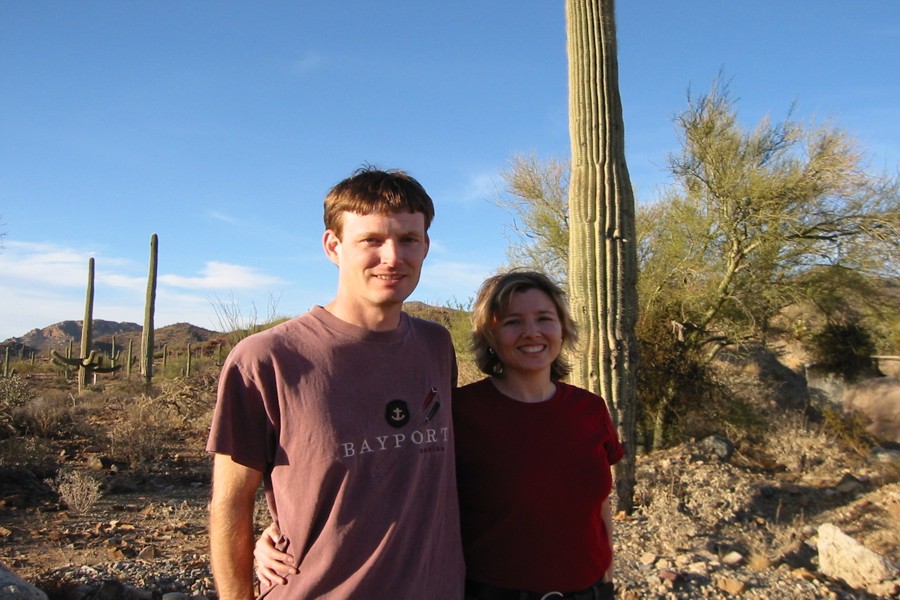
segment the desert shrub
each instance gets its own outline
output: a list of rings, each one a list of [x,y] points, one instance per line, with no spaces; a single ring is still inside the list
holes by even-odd
[[[143,396],[124,407],[124,418],[116,420],[108,432],[110,443],[110,452],[115,459],[124,461],[133,466],[149,463],[165,456],[167,442],[172,439],[172,434],[181,424],[180,415],[165,403],[149,396]]]
[[[26,382],[20,375],[14,375],[0,378],[0,428],[10,433],[14,419],[14,414],[17,409],[23,406],[33,395]]]
[[[868,454],[872,448],[878,445],[877,440],[868,430],[870,423],[869,419],[859,411],[844,411],[835,406],[825,405],[821,410],[822,426],[824,434],[835,439],[846,447],[864,455]]]
[[[14,414],[14,421],[16,430],[42,438],[59,438],[71,433],[79,427],[80,423],[78,416],[79,410],[75,405],[71,395],[60,391],[50,390],[43,394],[27,401],[25,405],[17,409]]]
[[[872,375],[878,372],[873,356],[875,355],[875,344],[869,332],[858,322],[828,323],[819,332],[812,336],[810,343],[810,352],[816,365],[829,373],[838,375],[848,382],[854,382],[862,377]]]
[[[692,437],[702,437],[722,430],[721,413],[726,406],[714,373],[698,352],[683,344],[662,318],[644,318],[638,324],[640,367],[637,374],[637,419],[638,435],[647,449],[658,449],[676,444]]]
[[[830,438],[825,428],[810,420],[801,411],[790,411],[773,416],[760,446],[772,460],[783,466],[791,473],[799,473],[813,472],[819,469],[826,471],[839,471],[846,465],[846,456],[840,448],[836,448],[832,438]]]
[[[49,486],[55,490],[69,511],[75,514],[85,514],[90,510],[101,496],[101,484],[90,475],[76,471],[59,472],[55,479],[45,481]]]

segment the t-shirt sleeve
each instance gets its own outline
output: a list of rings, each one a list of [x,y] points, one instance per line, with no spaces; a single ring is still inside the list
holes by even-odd
[[[235,462],[262,472],[266,472],[271,461],[270,441],[272,437],[273,425],[266,408],[265,394],[257,378],[248,376],[235,361],[227,361],[220,376],[218,388],[217,400],[206,451],[230,455]]]
[[[602,413],[603,425],[607,433],[604,444],[609,465],[613,465],[617,463],[624,457],[625,451],[620,441],[615,427],[612,422],[611,418],[605,403],[601,400],[603,403]]]

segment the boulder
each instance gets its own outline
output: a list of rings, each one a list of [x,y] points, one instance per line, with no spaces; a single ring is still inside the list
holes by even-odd
[[[2,563],[0,563],[0,598],[15,600],[47,600],[47,595],[42,591],[36,587],[26,582],[11,571]]]
[[[818,527],[818,538],[819,569],[824,574],[844,581],[852,587],[866,589],[872,589],[897,577],[897,570],[888,559],[866,547],[829,522]]]

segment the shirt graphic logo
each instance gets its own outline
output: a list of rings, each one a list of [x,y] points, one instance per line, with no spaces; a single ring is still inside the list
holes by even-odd
[[[386,421],[391,427],[400,428],[407,424],[410,419],[410,412],[406,402],[400,399],[391,401],[387,404],[385,414]]]

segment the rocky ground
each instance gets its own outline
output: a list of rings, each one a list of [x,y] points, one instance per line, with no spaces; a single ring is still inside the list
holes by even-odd
[[[616,577],[620,597],[631,600],[647,598],[896,598],[897,580],[859,589],[822,572],[817,547],[820,526],[829,523],[896,565],[900,558],[900,455],[887,451],[857,453],[841,449],[826,436],[788,421],[773,426],[765,451],[732,448],[722,439],[718,444],[690,443],[639,459],[636,512],[616,517]],[[15,446],[19,465],[8,454],[0,464],[0,562],[54,599],[90,599],[216,598],[209,569],[205,523],[210,484],[209,460],[203,451],[206,416],[196,416],[173,429],[159,458],[135,468],[106,457],[98,440],[75,433],[56,439],[34,438]],[[102,480],[103,494],[81,514],[64,506],[51,481],[62,467]],[[30,456],[43,456],[46,467],[36,467]],[[111,413],[90,418],[112,420]]]

